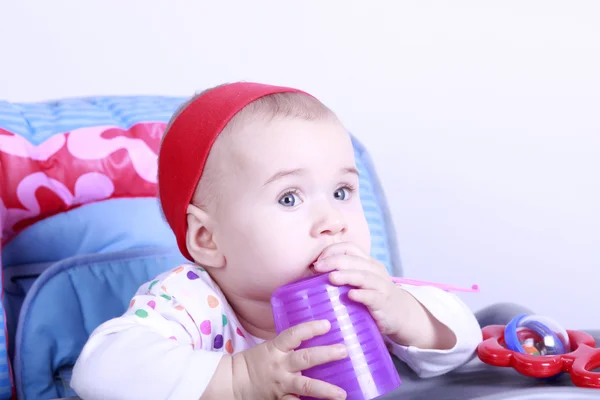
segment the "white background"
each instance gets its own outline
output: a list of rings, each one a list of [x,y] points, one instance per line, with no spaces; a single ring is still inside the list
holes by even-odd
[[[370,150],[390,201],[406,276],[468,286],[479,283],[482,293],[462,296],[474,309],[499,301],[520,302],[573,328],[600,327],[600,300],[596,294],[600,280],[600,7],[599,1],[334,1],[124,1],[16,1],[0,0],[0,97],[12,101],[33,101],[83,95],[142,94],[188,95],[214,84],[243,79],[296,86],[315,94],[335,110],[349,128]]]

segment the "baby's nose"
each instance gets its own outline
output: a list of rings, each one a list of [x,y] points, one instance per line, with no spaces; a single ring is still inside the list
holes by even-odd
[[[313,229],[311,233],[313,237],[317,237],[325,235],[328,236],[334,236],[342,234],[346,232],[348,228],[346,222],[341,213],[337,212],[333,212],[315,222]]]

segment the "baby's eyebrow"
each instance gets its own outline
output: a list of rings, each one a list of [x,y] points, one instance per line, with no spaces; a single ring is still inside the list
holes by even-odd
[[[345,167],[347,168],[342,168],[342,173],[347,173],[354,174],[358,176],[360,176],[359,171],[354,167]]]
[[[302,168],[298,168],[298,169],[280,171],[275,174],[265,182],[263,186],[266,186],[271,183],[278,180],[291,175],[299,175],[306,171]]]
[[[293,175],[300,175],[307,171],[303,168],[297,168],[299,169],[286,170],[280,171],[275,174],[266,181],[263,185],[263,187],[268,185],[273,182],[288,176]],[[354,167],[345,167],[339,171],[343,174],[354,174],[359,176],[359,171]]]

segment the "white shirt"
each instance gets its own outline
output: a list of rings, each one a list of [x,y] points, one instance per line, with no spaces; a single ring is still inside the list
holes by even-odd
[[[236,353],[263,342],[244,330],[220,289],[203,268],[186,264],[159,275],[156,279],[141,286],[124,315],[106,322],[95,329],[82,351],[73,370],[71,386],[83,400],[110,399],[147,399],[199,400],[213,375],[223,355]],[[457,344],[450,350],[426,350],[398,345],[386,339],[392,353],[403,361],[421,377],[429,377],[446,373],[470,360],[482,338],[480,328],[472,312],[454,295],[433,287],[404,286],[433,316],[452,330],[457,338]]]

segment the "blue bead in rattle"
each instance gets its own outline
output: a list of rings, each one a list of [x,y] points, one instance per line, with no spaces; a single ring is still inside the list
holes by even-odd
[[[505,327],[504,336],[505,343],[507,348],[516,352],[538,356],[555,355],[564,354],[570,352],[570,347],[569,338],[566,330],[553,320],[547,317],[532,315],[522,314],[517,316]]]

